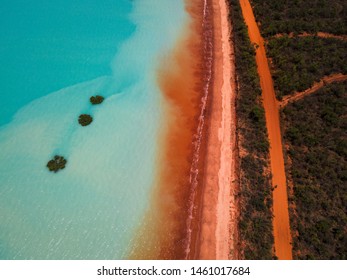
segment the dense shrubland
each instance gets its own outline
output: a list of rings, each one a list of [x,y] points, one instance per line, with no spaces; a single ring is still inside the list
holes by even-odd
[[[326,86],[317,93],[285,108],[282,114],[286,152],[286,162],[287,176],[290,180],[290,215],[293,238],[294,257],[300,259],[347,259],[347,239],[346,235],[347,215],[347,175],[346,171],[347,141],[346,83]],[[347,74],[346,58],[347,44],[344,40],[321,38],[316,36],[291,38],[287,36],[276,38],[271,36],[281,33],[293,34],[324,32],[339,35],[347,35],[346,17],[347,5],[346,0],[315,0],[311,1],[295,0],[250,0],[262,34],[266,40],[266,46],[277,96],[280,100],[285,95],[305,90],[325,76],[336,73]],[[241,158],[241,198],[242,204],[240,225],[241,239],[245,244],[245,258],[269,258],[271,254],[271,245],[273,241],[271,219],[271,196],[269,180],[264,171],[267,165],[268,151],[264,115],[260,100],[260,90],[254,58],[254,51],[250,44],[239,6],[239,0],[229,0],[234,34],[237,73],[240,87],[237,108],[239,132],[242,146],[246,151],[246,156]]]
[[[292,164],[287,164],[288,172],[293,184],[293,200],[296,211],[291,213],[291,224],[293,232],[298,232],[298,236],[294,237],[294,256],[299,259],[347,259],[347,237],[346,233],[347,219],[347,136],[347,82],[339,84],[332,84],[320,90],[316,93],[286,107],[282,113],[282,121],[284,129],[284,136],[285,142],[289,147],[287,152]]]
[[[344,0],[313,0],[309,1],[305,0],[251,0],[255,15],[258,22],[261,22],[261,31],[264,37],[268,37],[280,33],[288,33],[292,32],[297,33],[307,32],[311,33],[320,32],[325,32],[339,35],[342,34],[347,34],[347,24],[346,20],[347,6],[347,2]]]
[[[267,135],[264,110],[262,105],[261,96],[261,92],[255,59],[255,51],[249,39],[246,25],[244,23],[238,0],[228,0],[230,11],[230,19],[233,23],[233,34],[232,38],[235,48],[236,68],[238,85],[239,88],[237,98],[238,135],[241,145],[239,148],[244,151],[244,155],[240,158],[240,167],[241,171],[240,180],[240,201],[241,206],[239,227],[242,253],[246,259],[272,259],[273,238],[272,227],[272,199],[270,178],[266,171],[268,167],[268,155],[269,145]]]
[[[347,74],[347,42],[338,39],[328,38],[306,37],[298,37],[294,38],[284,37],[271,39],[267,44],[267,53],[272,62],[272,75],[274,80],[274,84],[277,97],[281,99],[284,95],[291,94],[296,91],[302,91],[312,86],[315,81],[319,81],[324,76],[336,73],[340,73]]]

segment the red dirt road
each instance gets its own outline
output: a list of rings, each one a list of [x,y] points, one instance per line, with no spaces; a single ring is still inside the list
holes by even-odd
[[[268,134],[270,145],[270,157],[272,177],[272,184],[275,188],[273,192],[273,212],[274,216],[273,221],[275,248],[275,253],[278,259],[292,259],[292,250],[288,208],[288,201],[284,161],[280,128],[279,113],[278,103],[276,99],[271,75],[266,55],[263,38],[262,38],[253,13],[249,0],[240,0],[243,15],[247,25],[251,42],[259,46],[256,51],[256,61],[261,85],[263,102],[265,111]]]

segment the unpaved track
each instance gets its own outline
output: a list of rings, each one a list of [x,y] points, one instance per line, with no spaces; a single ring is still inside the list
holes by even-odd
[[[275,38],[280,38],[286,36],[290,37],[288,38],[303,37],[314,37],[327,38],[331,38],[338,39],[343,41],[347,41],[347,36],[345,35],[336,35],[328,33],[322,32],[317,32],[316,34],[310,33],[305,32],[300,34],[296,35],[292,32],[288,34],[284,33],[280,33],[273,36]]]
[[[292,259],[292,250],[289,220],[288,205],[288,201],[284,161],[280,128],[279,113],[278,103],[276,99],[272,80],[264,46],[264,41],[260,34],[249,0],[240,0],[243,15],[247,25],[251,42],[259,46],[256,51],[256,61],[260,78],[260,82],[262,90],[262,96],[264,105],[268,134],[270,145],[270,157],[272,177],[272,184],[275,188],[273,192],[273,212],[274,216],[273,221],[275,246],[276,256],[280,259]]]
[[[326,85],[329,84],[336,82],[341,82],[347,80],[347,75],[344,75],[340,73],[336,74],[331,74],[333,75],[323,77],[320,81],[314,84],[313,86],[306,90],[301,92],[297,92],[291,95],[287,95],[283,97],[282,101],[279,104],[281,108],[282,108],[289,104],[290,103],[297,101],[303,98],[308,95],[312,94]]]

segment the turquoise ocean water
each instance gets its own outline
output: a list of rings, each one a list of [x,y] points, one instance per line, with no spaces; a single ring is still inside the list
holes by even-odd
[[[157,173],[157,160],[159,137],[159,127],[163,125],[165,100],[158,87],[156,77],[158,65],[172,49],[189,19],[185,11],[183,0],[71,0],[47,1],[3,0],[0,12],[0,78],[1,82],[0,115],[0,259],[119,259],[126,258],[149,205],[151,192]],[[68,161],[65,169],[55,174],[48,171],[45,164],[56,154],[64,156]],[[77,122],[78,116],[83,113],[91,114],[94,120],[90,126],[82,127]],[[96,94],[103,95],[106,99],[101,105],[93,106],[89,103],[89,97]]]

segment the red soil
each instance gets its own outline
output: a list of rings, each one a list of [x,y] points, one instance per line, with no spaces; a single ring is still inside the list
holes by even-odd
[[[270,158],[272,177],[272,184],[275,188],[273,192],[273,212],[274,216],[273,221],[275,248],[275,254],[280,259],[292,259],[292,250],[288,208],[288,201],[284,161],[279,116],[279,110],[276,98],[271,75],[266,55],[263,38],[262,38],[253,13],[249,0],[240,0],[243,15],[247,25],[251,42],[259,46],[256,51],[256,61],[262,90],[262,94],[269,140],[270,144]]]

